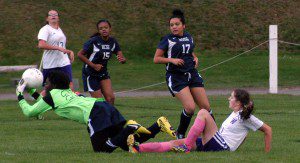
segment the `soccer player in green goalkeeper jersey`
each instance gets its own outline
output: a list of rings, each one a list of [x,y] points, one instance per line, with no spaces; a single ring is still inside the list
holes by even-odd
[[[165,117],[161,117],[151,126],[147,128],[147,129],[136,122],[132,120],[127,121],[115,107],[101,99],[79,96],[74,93],[69,87],[70,80],[63,72],[55,71],[50,73],[46,81],[46,95],[43,97],[33,89],[29,89],[28,92],[37,101],[34,105],[29,105],[22,95],[26,86],[26,82],[22,78],[17,88],[16,92],[20,106],[24,114],[28,117],[34,117],[47,111],[52,110],[59,116],[82,123],[87,124],[93,149],[96,152],[105,152],[112,153],[118,146],[124,150],[129,151],[126,142],[128,135],[135,133],[139,133],[139,136],[135,136],[137,141],[141,143],[146,141],[151,138],[154,138],[156,134],[162,131],[167,133],[174,137],[175,136],[175,132]]]

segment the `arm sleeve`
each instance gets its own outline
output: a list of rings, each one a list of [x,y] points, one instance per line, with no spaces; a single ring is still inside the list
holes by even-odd
[[[41,28],[38,34],[38,40],[42,40],[47,41],[48,39],[49,33],[46,27],[44,26],[45,27]]]
[[[84,50],[86,54],[90,55],[92,53],[93,49],[93,41],[94,40],[90,39],[88,41],[84,43],[83,47],[83,51]]]
[[[191,43],[192,41],[191,49],[191,53],[195,52],[194,51],[195,45],[193,38],[191,36]]]
[[[245,123],[246,127],[254,131],[258,130],[263,124],[264,123],[253,115],[250,115],[249,120],[248,118],[245,122],[247,123]]]
[[[41,98],[41,99],[37,101],[34,105],[29,105],[25,99],[21,99],[23,100],[19,101],[19,104],[22,110],[24,115],[28,117],[35,117],[42,113],[43,113],[53,108],[49,105]]]
[[[165,51],[167,51],[168,47],[168,41],[167,37],[163,37],[165,38],[162,38],[157,47],[157,49],[161,49]]]

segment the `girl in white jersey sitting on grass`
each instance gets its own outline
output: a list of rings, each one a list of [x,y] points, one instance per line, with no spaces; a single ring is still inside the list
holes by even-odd
[[[151,138],[154,138],[156,134],[162,131],[167,133],[174,137],[175,137],[175,132],[165,117],[160,117],[153,125],[146,129],[136,122],[132,120],[127,121],[115,107],[101,99],[78,96],[69,88],[70,81],[67,75],[60,71],[51,71],[46,81],[45,89],[47,94],[43,97],[38,94],[35,89],[31,89],[28,91],[30,95],[38,101],[33,105],[29,105],[23,96],[23,92],[26,86],[26,81],[21,80],[16,91],[18,98],[19,104],[24,114],[29,117],[34,117],[49,110],[53,110],[58,115],[65,118],[86,124],[89,132],[92,145],[95,152],[105,152],[112,153],[118,146],[124,150],[128,151],[128,147],[126,141],[128,135],[135,133],[140,133],[134,137],[139,142],[144,142]]]
[[[192,150],[201,151],[225,151],[223,150],[235,151],[242,143],[245,139],[250,129],[254,131],[259,130],[263,132],[265,136],[265,152],[269,152],[271,149],[272,131],[271,127],[257,118],[253,115],[251,113],[254,107],[253,103],[250,99],[250,95],[247,91],[239,89],[235,89],[231,94],[229,98],[229,106],[233,111],[229,116],[223,123],[219,131],[215,122],[212,117],[207,110],[203,109],[199,111],[194,123],[185,139],[180,139],[167,142],[162,142],[139,144],[135,143],[133,135],[129,135],[127,142],[131,153],[146,152],[166,152],[172,150],[178,152],[183,152],[187,153]]]

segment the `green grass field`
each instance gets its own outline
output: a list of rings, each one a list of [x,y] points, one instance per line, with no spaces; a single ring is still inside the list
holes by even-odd
[[[221,62],[236,55],[242,53],[241,52],[214,51],[204,52],[199,55],[199,59],[200,65],[198,69],[205,81],[205,87],[208,89],[233,88],[240,87],[262,87],[267,88],[269,80],[269,73],[268,52],[256,50],[241,56],[230,61],[202,72],[203,69]],[[115,58],[111,59],[108,66],[114,89],[117,92],[141,87],[165,81],[165,65],[161,64],[154,64],[152,58],[130,57],[129,55],[127,63],[123,65],[118,63]],[[280,51],[278,58],[279,70],[278,68],[279,78],[279,87],[291,87],[300,86],[300,75],[300,56],[296,53]],[[12,73],[2,73],[0,80],[0,88],[1,92],[14,92],[14,88],[10,84],[11,78],[21,77],[22,72]],[[82,91],[81,69],[82,64],[78,59],[73,65],[73,76],[79,79],[80,91]],[[157,86],[145,89],[148,90],[167,90],[166,84],[162,84]]]
[[[271,126],[273,130],[273,136],[272,151],[266,155],[263,151],[264,146],[263,139],[263,134],[260,132],[250,132],[246,142],[235,152],[204,153],[194,152],[187,154],[176,154],[171,152],[162,154],[151,153],[134,155],[118,149],[112,154],[93,153],[88,134],[86,130],[86,126],[69,120],[63,119],[50,112],[45,114],[45,120],[38,120],[26,118],[23,114],[15,101],[0,101],[0,120],[1,124],[0,131],[0,155],[1,161],[22,162],[92,162],[94,161],[115,162],[189,162],[194,161],[199,162],[203,161],[216,162],[283,162],[297,162],[300,158],[299,154],[300,150],[300,142],[299,135],[300,121],[299,117],[300,105],[299,96],[277,95],[252,95],[256,108],[255,115]],[[118,98],[116,102],[116,106],[127,119],[135,119],[146,126],[151,125],[159,116],[163,115],[167,116],[170,122],[176,127],[178,123],[180,111],[180,103],[172,97],[164,97],[156,98]],[[216,121],[219,127],[230,111],[228,108],[227,96],[209,96],[211,105],[214,110]],[[170,139],[170,137],[161,132],[156,138],[150,141],[161,141]]]

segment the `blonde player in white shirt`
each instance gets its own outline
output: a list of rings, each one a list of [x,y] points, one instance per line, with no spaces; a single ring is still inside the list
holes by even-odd
[[[44,50],[43,55],[42,62],[43,68],[44,82],[45,82],[50,72],[54,70],[58,70],[63,72],[67,74],[70,79],[71,83],[70,84],[70,88],[73,89],[72,78],[72,71],[71,64],[74,60],[74,55],[73,51],[66,49],[66,37],[61,29],[59,25],[59,16],[58,12],[54,10],[50,10],[48,13],[46,18],[47,24],[41,28],[38,34],[38,46],[39,48]]]
[[[265,148],[265,152],[269,152],[271,149],[272,131],[271,127],[257,118],[251,114],[254,106],[247,91],[240,89],[235,89],[231,94],[229,98],[229,106],[233,111],[229,116],[223,123],[219,131],[216,124],[211,116],[207,110],[203,109],[199,111],[194,123],[185,139],[173,140],[174,141],[155,143],[148,143],[137,145],[135,145],[134,139],[131,134],[128,138],[128,145],[131,153],[146,152],[166,152],[172,150],[178,152],[184,152],[188,153],[192,150],[203,151],[225,151],[223,150],[235,151],[243,142],[249,131],[252,130],[254,131],[259,130],[264,133]]]

